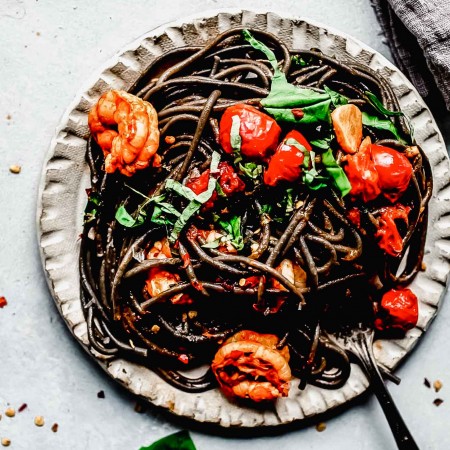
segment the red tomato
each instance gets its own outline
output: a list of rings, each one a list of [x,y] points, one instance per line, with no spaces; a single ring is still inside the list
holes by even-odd
[[[285,144],[289,139],[293,139],[308,150],[306,151],[311,151],[311,146],[301,133],[292,129],[286,136],[277,148],[274,155],[270,159],[268,168],[264,174],[264,183],[271,186],[275,186],[281,181],[295,182],[300,177],[301,173],[301,166],[304,160],[304,156],[303,152],[293,145]]]
[[[361,216],[359,208],[353,207],[347,212],[347,218],[358,228],[360,228],[361,224]]]
[[[238,104],[227,108],[222,117],[220,123],[220,132],[219,137],[220,143],[225,152],[233,155],[233,150],[230,140],[230,135],[233,116],[238,116],[240,120],[241,153],[249,159],[258,160],[263,160],[274,151],[279,141],[281,129],[275,120],[251,106],[244,104]]]
[[[220,173],[217,181],[225,194],[229,197],[230,196],[237,192],[242,192],[245,188],[245,184],[234,171],[233,167],[226,162],[221,162],[218,167]],[[190,188],[197,196],[207,190],[210,177],[210,170],[206,169],[201,175],[192,178],[186,182],[186,186]],[[218,196],[217,192],[213,190],[213,193],[209,200],[204,204],[202,209],[209,209],[213,207],[214,203]]]
[[[383,295],[381,305],[383,313],[387,314],[384,318],[383,315],[375,320],[375,327],[380,330],[395,329],[399,329],[406,332],[408,330],[413,328],[417,324],[418,316],[418,300],[414,293],[409,289],[392,289]]]
[[[384,196],[393,203],[397,202],[410,183],[413,171],[412,165],[406,157],[401,153],[393,149],[387,147],[371,144],[371,152],[375,167],[379,177],[378,184],[381,189]]]
[[[407,225],[408,223],[408,215],[411,209],[400,204],[396,204],[395,206],[390,206],[383,208],[379,222],[379,227],[375,235],[378,240],[378,246],[384,250],[388,254],[392,256],[399,256],[403,249],[403,242],[396,225],[395,220],[398,219],[404,220]]]
[[[381,191],[378,183],[379,177],[373,161],[370,149],[371,145],[362,145],[367,141],[364,141],[358,152],[352,155],[348,155],[346,158],[347,163],[344,168],[345,171],[352,187],[349,195],[356,197],[360,197],[365,202],[373,200],[379,195]]]

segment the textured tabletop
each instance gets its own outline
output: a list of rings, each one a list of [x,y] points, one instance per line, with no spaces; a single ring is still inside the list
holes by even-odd
[[[184,428],[190,429],[198,450],[234,449],[263,450],[276,447],[284,450],[329,448],[335,450],[354,449],[383,450],[396,448],[383,415],[375,399],[367,394],[351,406],[320,420],[326,422],[326,430],[317,432],[315,422],[277,430],[276,434],[256,430],[244,435],[210,429],[181,420],[150,406],[142,413],[135,412],[136,400],[120,386],[109,379],[78,345],[59,316],[48,291],[41,266],[36,236],[35,213],[41,168],[52,137],[63,113],[81,87],[122,47],[156,26],[203,11],[228,7],[268,9],[314,19],[355,36],[390,59],[389,50],[384,44],[369,0],[321,0],[261,1],[167,0],[163,1],[125,0],[71,1],[43,0],[0,0],[0,224],[0,297],[4,296],[8,303],[0,312],[0,438],[9,438],[13,449],[136,450],[171,432]],[[450,449],[450,361],[448,354],[450,307],[445,300],[439,315],[416,349],[397,372],[402,379],[400,387],[389,383],[390,390],[421,449]],[[450,139],[450,116],[438,116],[447,144]],[[424,385],[425,376],[432,383],[439,379],[444,385],[438,393]],[[10,165],[19,165],[23,168],[18,175],[9,172]],[[45,423],[41,428],[34,424],[35,416],[43,416]],[[5,412],[10,406],[16,410],[15,418],[6,417]],[[432,403],[437,397],[445,400],[439,407]],[[51,430],[53,423],[59,424],[57,432]],[[18,411],[22,404],[28,405],[22,412]],[[98,396],[99,391],[104,391],[104,399]]]

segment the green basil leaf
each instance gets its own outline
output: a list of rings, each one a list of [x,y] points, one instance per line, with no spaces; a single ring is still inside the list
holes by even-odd
[[[145,447],[141,447],[140,450],[197,450],[188,432],[184,430],[179,432],[169,435],[157,441],[150,445]]]
[[[217,181],[216,180],[216,185],[215,189],[219,197],[226,198],[227,198],[227,196],[223,190],[219,182]]]
[[[273,205],[269,204],[265,204],[261,205],[261,213],[266,214],[270,214],[273,208]]]
[[[382,114],[386,116],[404,116],[403,112],[399,111],[391,111],[385,108],[382,102],[378,99],[376,95],[369,91],[365,91],[365,95],[370,104],[372,105],[375,110]]]
[[[254,163],[255,162],[248,162],[244,164],[240,163],[239,166],[240,171],[249,178],[254,179],[258,179],[263,174],[263,170],[264,170],[262,165]]]
[[[241,149],[242,140],[240,134],[240,126],[241,122],[238,115],[234,115],[232,118],[232,123],[230,131],[230,144],[233,150],[234,158],[235,165],[242,160]]]
[[[186,225],[189,220],[200,208],[202,204],[193,199],[188,205],[182,212],[175,223],[173,228],[169,237],[169,241],[173,243],[177,240],[179,235],[182,230]]]
[[[324,86],[324,90],[328,93],[334,106],[337,107],[342,105],[346,105],[348,102],[348,98],[345,96],[331,89],[326,86]]]
[[[401,137],[399,132],[393,122],[389,119],[382,119],[375,116],[370,115],[366,112],[362,112],[362,119],[363,125],[377,129],[388,131],[392,133],[396,138],[399,141],[406,144],[405,140]]]
[[[313,147],[319,148],[325,150],[329,149],[330,147],[330,143],[332,139],[331,137],[327,138],[314,140],[311,140],[310,143]]]
[[[295,55],[291,57],[292,64],[293,63],[298,66],[303,67],[305,67],[309,64],[299,55]]]
[[[329,149],[322,154],[322,163],[326,171],[329,176],[333,181],[334,186],[338,189],[342,198],[349,193],[351,189],[351,185],[344,171],[341,167],[336,161],[334,157],[331,149]]]
[[[138,209],[138,213],[136,218],[133,218],[127,211],[123,203],[119,207],[116,212],[115,217],[118,222],[125,227],[129,228],[133,228],[141,225],[144,223],[146,216],[146,212],[142,209]]]
[[[175,180],[171,179],[167,179],[165,185],[165,189],[168,190],[172,191],[185,198],[189,200],[190,201],[195,200],[197,199],[197,195],[188,187]]]
[[[242,233],[241,228],[241,217],[237,216],[233,216],[229,221],[221,220],[218,221],[219,225],[225,230],[230,237],[231,242],[238,252],[244,248],[244,242]]]
[[[253,37],[247,30],[243,30],[244,37],[254,48],[263,52],[266,56],[274,70],[274,74],[272,78],[270,91],[268,97],[260,101],[266,111],[274,117],[276,121],[284,121],[298,123],[314,123],[320,121],[330,122],[330,96],[326,93],[317,92],[311,89],[295,86],[288,82],[286,76],[279,68],[274,52],[265,45]],[[296,118],[292,112],[292,108],[301,108],[304,115],[300,118]]]

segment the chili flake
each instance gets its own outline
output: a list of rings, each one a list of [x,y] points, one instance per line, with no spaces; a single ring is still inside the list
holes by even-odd
[[[7,301],[5,297],[0,297],[0,308],[2,308],[7,305]]]

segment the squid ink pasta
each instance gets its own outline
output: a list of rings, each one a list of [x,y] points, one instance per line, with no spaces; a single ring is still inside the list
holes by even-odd
[[[388,81],[366,66],[329,57],[317,50],[291,50],[274,35],[254,29],[233,28],[200,47],[183,47],[168,52],[154,61],[129,91],[106,91],[89,114],[90,137],[86,154],[91,176],[80,253],[81,296],[92,349],[106,358],[123,357],[148,366],[166,381],[184,391],[199,392],[219,386],[226,396],[265,401],[288,395],[292,377],[300,379],[300,390],[309,383],[329,390],[341,387],[350,375],[350,364],[346,353],[328,341],[323,329],[338,324],[339,314],[358,303],[366,306],[373,324],[380,334],[403,333],[416,325],[418,300],[407,286],[421,268],[427,227],[427,205],[433,187],[428,160],[411,135],[409,124]],[[201,377],[188,377],[185,371],[202,366],[206,367]]]

